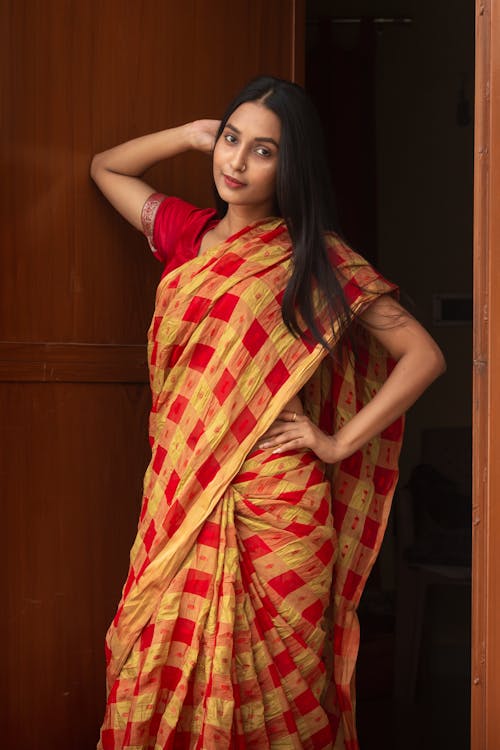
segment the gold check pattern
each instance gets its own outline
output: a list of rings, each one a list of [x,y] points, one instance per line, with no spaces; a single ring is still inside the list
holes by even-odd
[[[290,398],[303,387],[307,411],[316,422],[333,430],[371,398],[387,374],[387,356],[367,338],[355,369],[345,351],[334,364],[321,347],[293,337],[281,321],[281,298],[290,272],[291,244],[282,219],[261,221],[226,243],[170,272],[160,283],[149,338],[152,408],[150,422],[151,461],[146,473],[140,521],[120,606],[107,634],[108,702],[99,745],[102,750],[151,748],[224,749],[235,748],[356,748],[352,685],[357,640],[355,607],[379,545],[395,482],[401,430],[400,421],[357,456],[342,463],[330,477],[311,452],[290,452],[281,456],[251,449]],[[354,313],[393,287],[336,238],[330,238],[332,258]],[[326,312],[315,295],[319,326],[326,331]]]

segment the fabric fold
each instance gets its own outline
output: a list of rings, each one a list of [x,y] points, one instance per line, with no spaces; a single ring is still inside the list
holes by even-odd
[[[138,533],[131,552],[130,569],[118,609],[107,635],[108,701],[100,748],[312,748],[355,747],[353,675],[358,639],[355,609],[382,538],[396,481],[402,419],[341,465],[326,469],[311,452],[279,456],[252,449],[288,401],[302,389],[306,413],[331,434],[373,396],[389,373],[392,362],[366,329],[359,330],[360,350],[355,368],[347,344],[339,343],[335,361],[320,344],[292,336],[282,321],[281,298],[292,267],[291,242],[282,219],[259,221],[244,233],[171,271],[160,281],[148,342],[152,404],[150,423],[151,461],[146,473]],[[396,289],[333,235],[329,240],[332,261],[355,316],[380,295]],[[319,329],[328,332],[328,312],[316,291],[313,296]]]

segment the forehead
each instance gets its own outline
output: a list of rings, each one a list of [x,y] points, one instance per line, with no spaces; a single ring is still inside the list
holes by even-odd
[[[228,122],[233,125],[239,130],[247,136],[253,138],[272,138],[278,142],[280,137],[281,129],[281,124],[277,115],[269,109],[263,105],[255,102],[246,102],[238,107],[229,118]]]

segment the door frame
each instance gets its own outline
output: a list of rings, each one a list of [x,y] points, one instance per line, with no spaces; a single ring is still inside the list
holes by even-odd
[[[474,329],[473,362],[473,524],[471,710],[471,750],[500,747],[500,574],[500,463],[494,459],[500,456],[500,390],[495,387],[500,369],[500,228],[500,212],[495,204],[500,195],[500,0],[476,0],[475,138],[474,149]]]

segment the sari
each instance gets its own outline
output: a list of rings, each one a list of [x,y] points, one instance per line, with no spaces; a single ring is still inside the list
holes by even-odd
[[[144,492],[137,535],[131,552],[129,572],[117,613],[106,636],[108,697],[99,750],[130,748],[225,750],[240,748],[316,750],[356,749],[354,675],[359,636],[356,606],[380,546],[396,482],[403,419],[399,420],[341,464],[327,467],[309,450],[280,453],[254,447],[291,398],[301,390],[305,414],[331,434],[363,407],[387,378],[393,363],[371,334],[360,327],[355,365],[347,345],[339,346],[335,359],[309,337],[294,338],[282,321],[281,302],[292,264],[292,244],[282,219],[271,218],[257,222],[216,247],[166,272],[159,285],[147,343],[152,401],[150,420],[151,460],[144,479]],[[354,316],[358,316],[374,299],[396,288],[334,235],[327,236],[330,256]],[[319,329],[332,344],[339,330],[330,333],[328,312],[317,290],[312,291]]]

